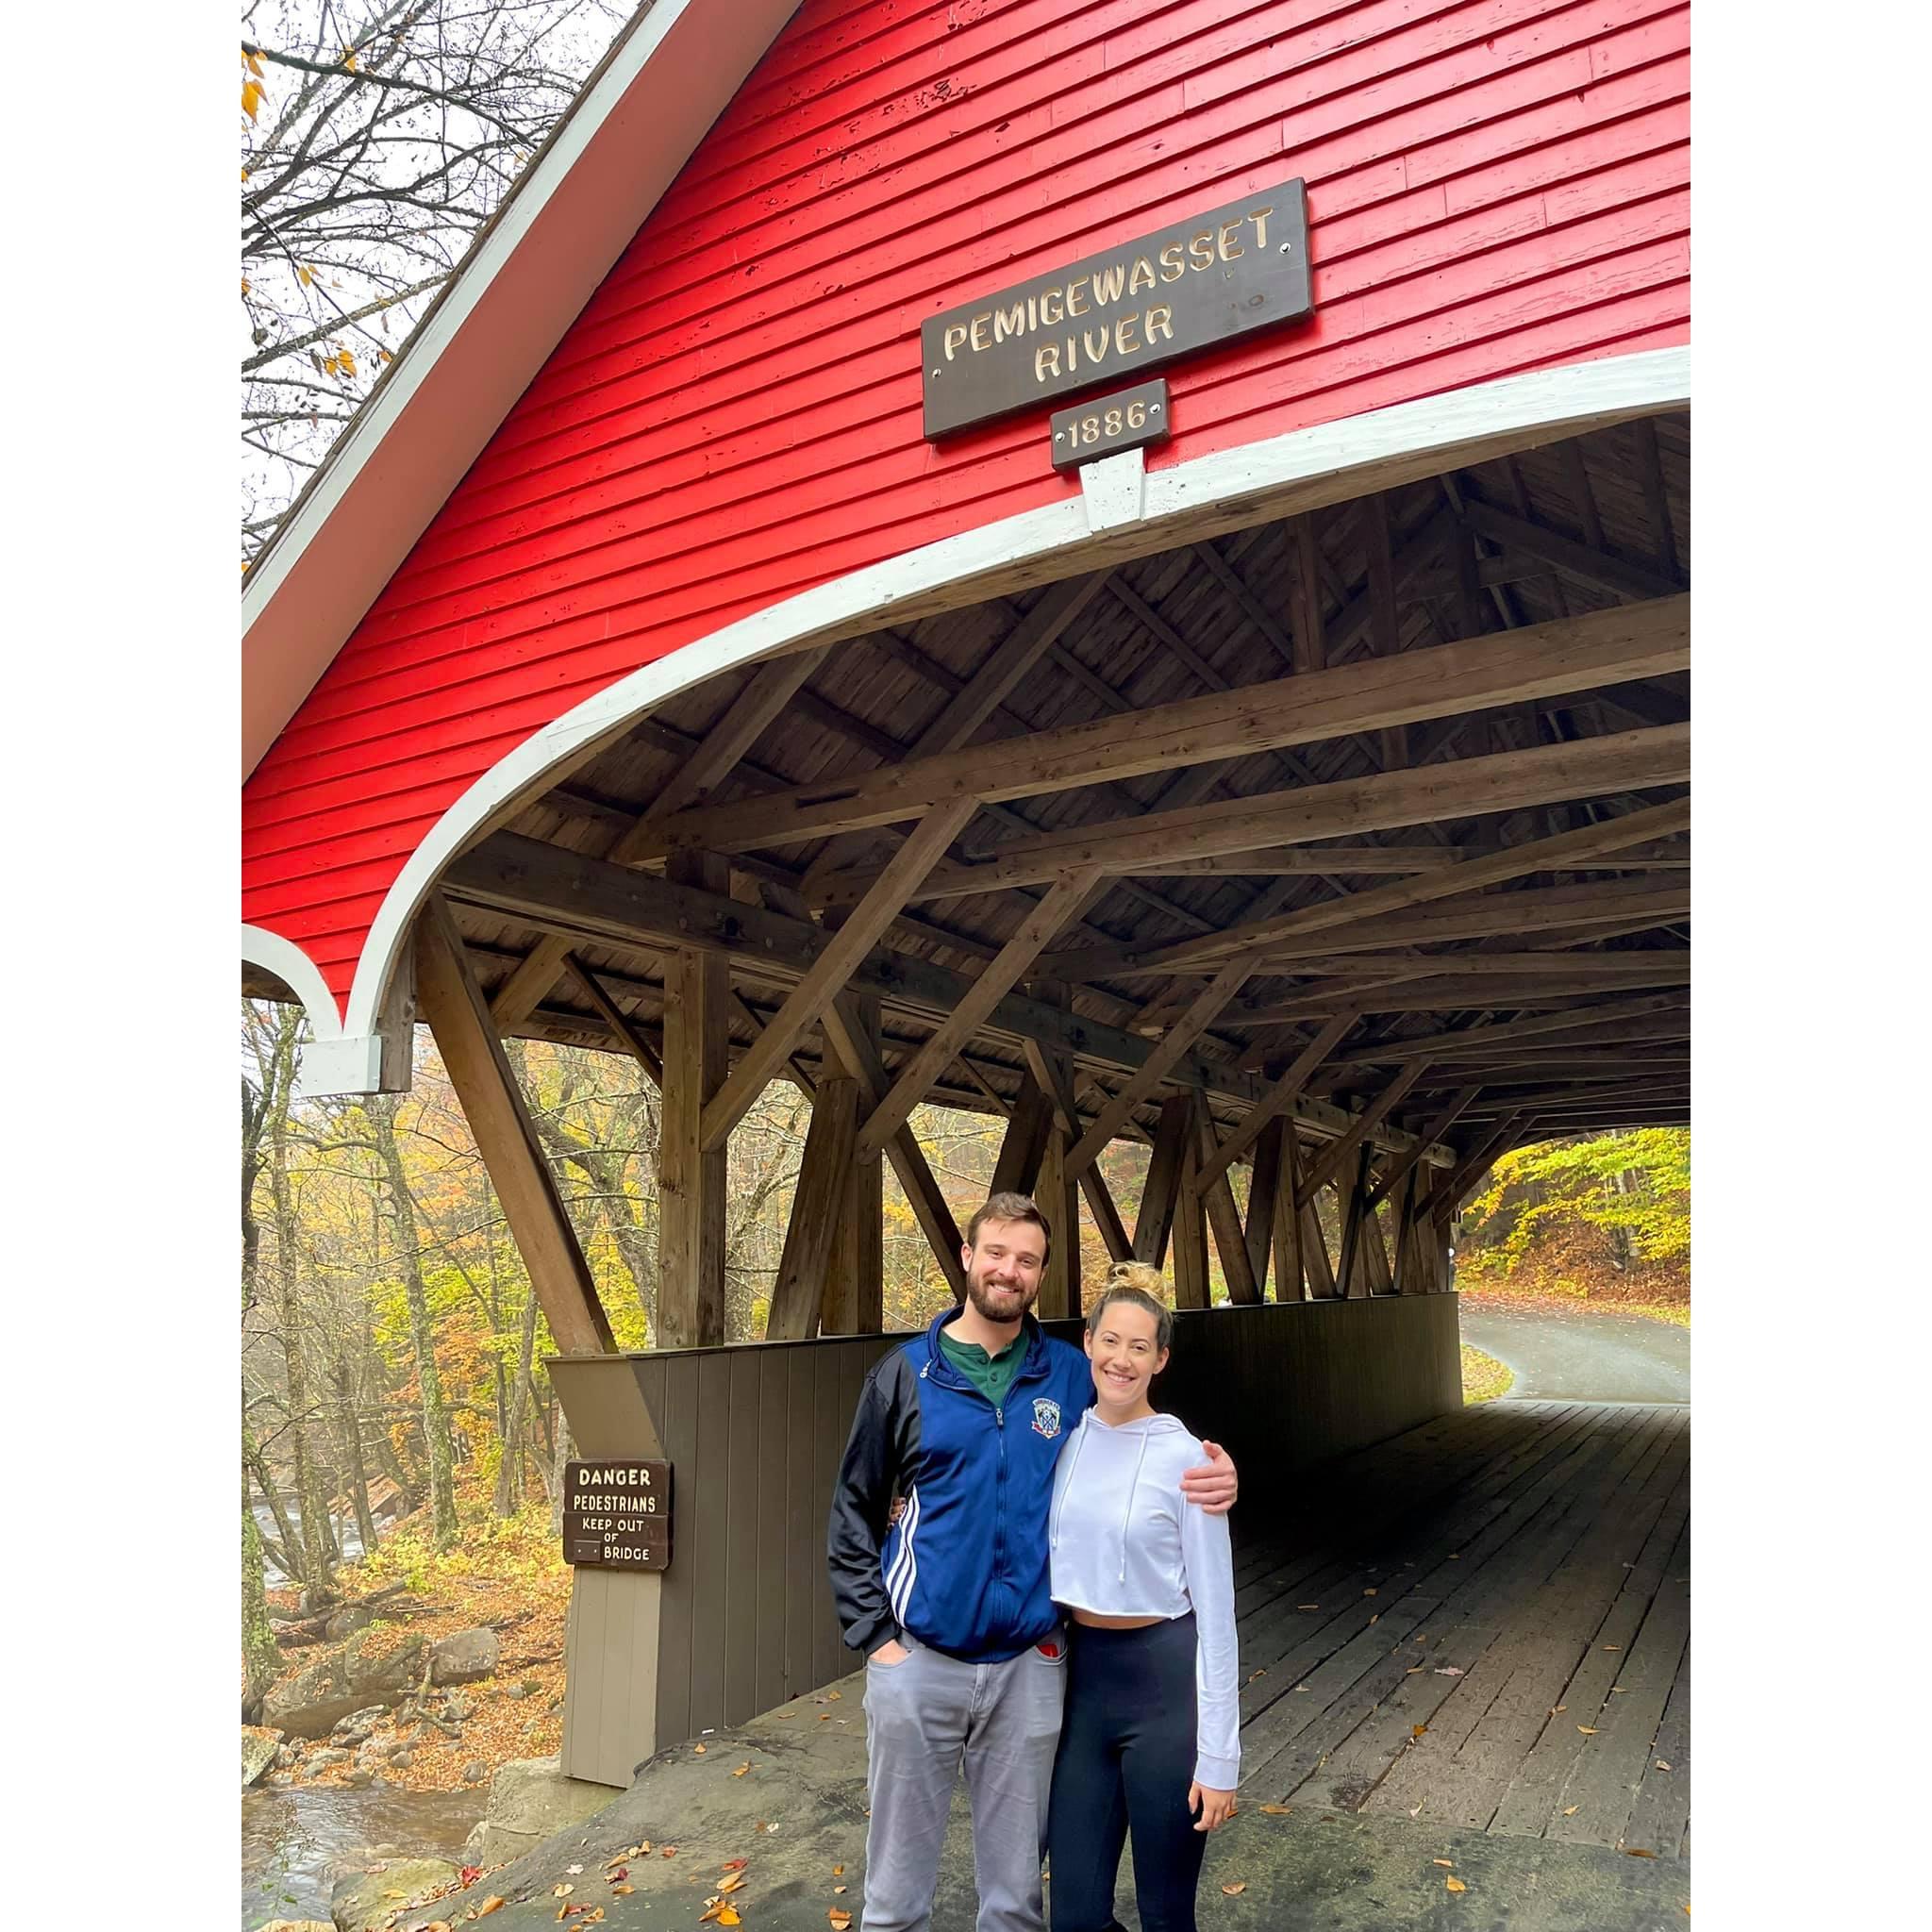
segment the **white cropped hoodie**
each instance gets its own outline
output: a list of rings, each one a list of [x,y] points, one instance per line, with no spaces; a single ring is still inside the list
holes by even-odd
[[[1106,1616],[1175,1618],[1193,1611],[1196,1622],[1197,1753],[1194,1780],[1209,1790],[1234,1790],[1239,1782],[1239,1680],[1230,1538],[1225,1515],[1208,1515],[1182,1496],[1180,1475],[1207,1460],[1202,1444],[1173,1415],[1156,1414],[1113,1427],[1090,1407],[1061,1451],[1056,1469],[1050,1536],[1051,1591],[1057,1603]]]

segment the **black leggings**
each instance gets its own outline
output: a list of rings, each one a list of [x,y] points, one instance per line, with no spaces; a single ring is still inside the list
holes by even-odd
[[[1131,1831],[1136,1896],[1143,1932],[1195,1932],[1194,1900],[1206,1841],[1187,1806],[1196,1756],[1195,1621],[1192,1613],[1140,1629],[1109,1630],[1072,1624],[1066,1704],[1051,1790],[1048,1896],[1054,1932],[1122,1932],[1112,1908],[1123,1845]]]

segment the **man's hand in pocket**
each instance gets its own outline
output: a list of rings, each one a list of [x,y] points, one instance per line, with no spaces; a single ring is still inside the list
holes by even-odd
[[[895,1640],[890,1640],[870,1655],[869,1661],[887,1666],[893,1665],[903,1661],[908,1654],[903,1645]]]

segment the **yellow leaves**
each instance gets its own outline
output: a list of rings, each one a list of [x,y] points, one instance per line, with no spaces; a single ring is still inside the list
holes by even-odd
[[[312,284],[314,278],[311,269],[306,265],[297,264],[298,281],[305,287]]]
[[[245,298],[250,292],[251,285],[246,277],[242,277],[241,283],[241,294]]]
[[[1223,1893],[1229,1896],[1238,1896],[1244,1892],[1247,1888],[1246,1883],[1242,1881],[1224,1884],[1221,1887]]]
[[[357,56],[354,49],[345,50],[342,58],[342,64],[346,70],[353,72],[357,71]]]
[[[1362,1593],[1364,1597],[1374,1597],[1378,1594],[1378,1591],[1374,1588],[1368,1588],[1363,1590]]]
[[[1283,1805],[1264,1804],[1257,1808],[1264,1815],[1283,1816],[1291,1815],[1291,1807]]]
[[[720,1907],[716,1922],[723,1926],[738,1926],[741,1922],[739,1914],[731,1906],[726,1905]]]
[[[1581,1807],[1574,1805],[1564,1808],[1562,1815],[1566,1817],[1574,1816]]]
[[[1435,1865],[1446,1869],[1453,1869],[1454,1861],[1446,1858],[1437,1857],[1431,1860]]]
[[[479,1903],[472,1916],[478,1919],[491,1914],[505,1907],[507,1900],[504,1896],[491,1894]]]
[[[1655,1768],[1667,1772],[1673,1769],[1672,1765],[1667,1761],[1660,1758],[1655,1760]]]
[[[1411,1735],[1412,1740],[1419,1740],[1427,1733],[1428,1725],[1422,1724],[1418,1724],[1411,1726]]]
[[[832,1867],[832,1875],[837,1876],[842,1876],[846,1868],[841,1864]]]
[[[751,1765],[748,1760],[733,1770],[731,1775],[736,1778],[741,1777],[747,1774],[751,1769]]]
[[[1452,1893],[1461,1893],[1467,1891],[1466,1884],[1453,1876],[1446,1877],[1444,1883],[1445,1890]]]
[[[251,177],[251,171],[245,166],[242,168],[241,175],[242,181],[245,184]]]
[[[634,1893],[636,1888],[627,1882],[613,1885],[611,1889],[613,1895],[629,1895]]]
[[[719,1885],[719,1895],[727,1895],[742,1887],[745,1882],[742,1873],[731,1874]]]
[[[568,1882],[560,1882],[553,1890],[552,1896],[558,1898],[566,1897],[575,1890],[574,1885]]]
[[[1580,1734],[1587,1736],[1598,1735],[1597,1728],[1578,1724],[1576,1728]]]
[[[828,1908],[828,1921],[834,1932],[846,1932],[852,1923],[851,1911],[839,1907]]]
[[[259,82],[251,77],[243,81],[242,89],[242,108],[252,125],[257,121],[259,108],[265,98],[265,92]]]

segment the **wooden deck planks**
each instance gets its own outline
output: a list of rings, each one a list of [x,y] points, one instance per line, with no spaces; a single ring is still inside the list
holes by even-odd
[[[1503,1402],[1451,1415],[1316,1474],[1301,1522],[1243,1536],[1236,1552],[1245,1794],[1252,1800],[1402,1813],[1510,1834],[1641,1847],[1673,1857],[1688,1850],[1689,1412],[1674,1407]]]

